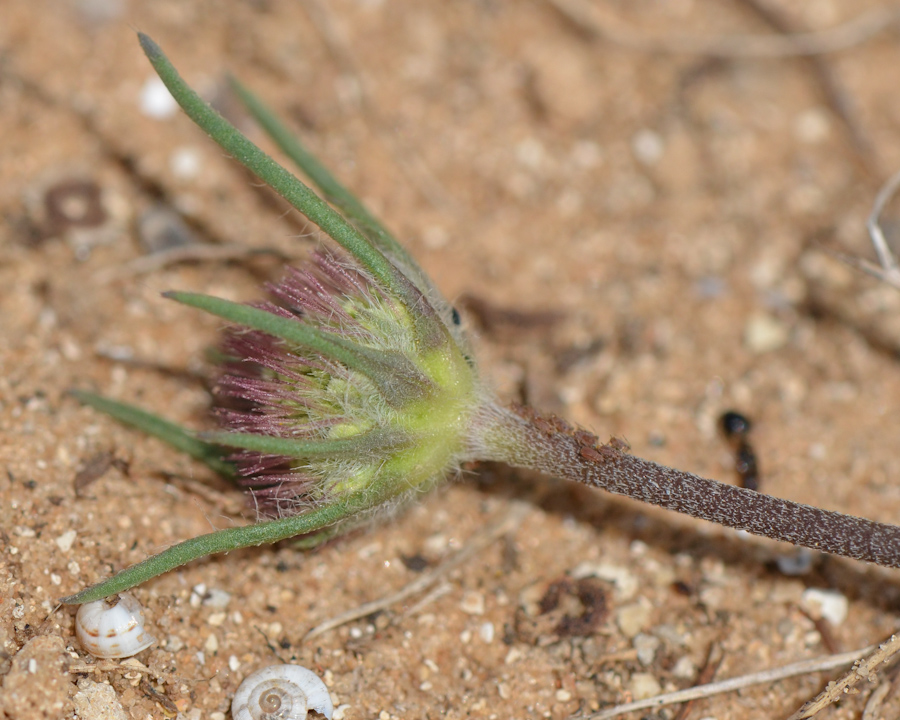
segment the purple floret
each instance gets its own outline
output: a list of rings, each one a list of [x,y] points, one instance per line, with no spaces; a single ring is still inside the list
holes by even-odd
[[[341,366],[314,353],[293,348],[287,342],[256,330],[232,328],[227,331],[222,348],[227,357],[217,388],[221,403],[217,416],[223,428],[230,431],[296,439],[319,439],[328,426],[342,421],[338,408],[329,407],[327,397],[317,389],[330,376],[342,376],[346,373]],[[357,336],[364,331],[345,308],[349,297],[360,305],[372,303],[373,285],[359,269],[330,254],[319,252],[305,268],[289,268],[280,282],[267,288],[274,301],[255,305],[282,317],[294,318],[298,322],[314,322],[319,328],[348,336]],[[242,450],[229,457],[237,466],[240,484],[249,490],[252,503],[262,515],[295,514],[313,502],[307,495],[316,479],[296,468],[305,462],[301,459],[268,455]]]

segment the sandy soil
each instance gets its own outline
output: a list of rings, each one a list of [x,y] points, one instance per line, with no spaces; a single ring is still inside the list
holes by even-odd
[[[819,60],[727,58],[637,50],[586,35],[545,2],[366,0],[236,2],[87,0],[6,0],[0,24],[0,432],[0,717],[46,717],[224,719],[240,679],[281,655],[323,675],[344,718],[564,718],[658,691],[691,686],[714,646],[723,658],[716,677],[728,677],[878,642],[898,626],[900,579],[895,572],[819,557],[805,575],[785,576],[774,562],[792,549],[544,478],[484,466],[393,520],[307,555],[287,545],[212,557],[137,589],[159,644],[129,663],[93,663],[73,637],[74,611],[54,601],[173,542],[250,518],[240,495],[204,468],[78,404],[65,394],[68,387],[92,388],[197,428],[209,427],[205,351],[215,344],[218,322],[159,298],[165,289],[182,288],[248,301],[281,270],[272,256],[176,265],[136,275],[132,270],[161,234],[141,221],[149,210],[179,237],[303,256],[316,238],[309,227],[262,191],[182,116],[150,117],[140,102],[152,74],[131,28],[152,34],[197,89],[229,108],[222,80],[230,69],[284,114],[306,141],[397,233],[448,296],[463,306],[525,311],[525,323],[497,313],[469,312],[484,372],[510,401],[523,398],[605,435],[625,436],[637,455],[734,483],[732,453],[715,428],[720,411],[734,406],[751,415],[765,492],[885,521],[899,518],[900,294],[845,267],[824,250],[871,256],[864,224],[878,187],[900,164],[900,98],[895,89],[900,50],[896,28]],[[643,37],[776,35],[750,2],[598,2],[606,17]],[[305,632],[333,615],[396,591],[466,546],[524,502],[523,524],[444,576],[435,587],[376,614],[303,642]],[[836,674],[810,675],[699,702],[690,711],[694,718],[785,717]],[[877,5],[822,0],[773,10],[794,28],[829,28]],[[847,616],[823,625],[803,597],[808,588],[827,589],[850,601]],[[117,459],[98,480],[76,489],[79,470],[100,457]],[[873,685],[823,716],[858,719]],[[891,690],[883,716],[897,716],[900,701]],[[560,596],[559,608],[541,616],[547,594]],[[594,608],[587,622],[558,623]],[[642,716],[672,719],[673,709]]]

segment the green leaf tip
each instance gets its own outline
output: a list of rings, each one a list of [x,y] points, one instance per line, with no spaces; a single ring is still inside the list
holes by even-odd
[[[161,58],[163,55],[161,49],[155,41],[143,32],[138,31],[137,35],[141,46],[146,56],[152,61]]]

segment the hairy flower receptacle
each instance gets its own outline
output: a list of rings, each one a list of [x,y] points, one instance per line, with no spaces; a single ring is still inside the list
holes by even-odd
[[[457,469],[465,451],[468,420],[479,404],[479,384],[474,366],[446,326],[441,344],[422,347],[406,307],[384,287],[354,264],[333,255],[319,254],[308,269],[289,271],[282,282],[270,289],[276,304],[264,305],[249,316],[245,307],[221,306],[215,300],[204,300],[203,308],[238,322],[253,322],[254,331],[232,330],[224,348],[227,355],[239,360],[229,363],[219,385],[221,394],[250,408],[221,412],[222,422],[238,434],[217,433],[214,441],[242,449],[234,459],[261,513],[283,517],[307,508],[337,502],[349,494],[369,493],[374,504],[428,489]],[[383,358],[375,378],[366,363],[354,364],[355,355]],[[304,328],[314,329],[325,341],[307,341]]]

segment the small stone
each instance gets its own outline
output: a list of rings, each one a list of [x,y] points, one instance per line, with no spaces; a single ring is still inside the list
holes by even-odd
[[[178,104],[164,84],[159,78],[154,76],[146,81],[140,91],[139,106],[143,114],[154,119],[167,119],[174,116],[178,110]]]
[[[572,693],[564,689],[556,690],[555,697],[558,702],[569,702],[572,698]]]
[[[234,655],[230,655],[228,659],[228,664],[229,668],[233,673],[240,669],[241,664],[238,658]]]
[[[207,592],[207,586],[203,583],[199,583],[192,588],[189,600],[190,606],[196,608],[200,606]]]
[[[55,542],[61,551],[65,553],[70,551],[77,536],[77,531],[73,530],[69,530],[56,538]]]
[[[649,622],[652,610],[652,606],[645,600],[642,597],[638,602],[628,605],[620,607],[616,613],[616,621],[622,633],[629,638],[633,638],[645,628]]]
[[[469,591],[464,594],[460,605],[460,609],[467,614],[474,615],[483,615],[485,611],[485,599],[483,594],[475,591]]]
[[[504,660],[505,664],[509,665],[513,664],[524,657],[523,651],[513,646],[507,654]]]
[[[195,147],[180,147],[173,152],[169,159],[169,167],[173,174],[180,179],[185,180],[195,179],[199,174],[201,169],[200,154]]]
[[[634,597],[638,590],[639,586],[638,578],[625,567],[603,563],[593,563],[586,561],[579,564],[573,569],[571,574],[574,579],[582,579],[588,577],[594,577],[612,583],[615,588],[615,595],[617,600],[622,601],[628,600]]]
[[[197,242],[197,238],[178,213],[164,205],[158,204],[146,210],[138,219],[138,235],[141,245],[149,255],[179,247],[183,247]]]
[[[218,612],[210,615],[207,621],[208,624],[215,627],[220,626],[224,623],[227,618],[227,614],[224,612]]]
[[[654,660],[658,649],[661,643],[657,637],[639,632],[634,638],[632,642],[634,648],[637,652],[638,661],[644,666],[650,665]]]
[[[815,554],[811,551],[805,548],[798,548],[792,552],[780,555],[776,559],[776,565],[781,573],[788,576],[797,576],[806,574],[811,571]]]
[[[786,324],[778,319],[766,313],[756,313],[746,323],[744,333],[744,343],[748,350],[757,354],[761,354],[778,350],[788,343],[789,335],[789,330]]]
[[[207,653],[214,654],[218,649],[219,645],[218,640],[215,634],[211,634],[207,639],[204,645],[204,648]]]
[[[794,121],[794,132],[797,139],[806,144],[817,144],[827,139],[830,133],[831,122],[828,111],[820,107],[815,107],[802,112]]]
[[[490,622],[486,622],[481,625],[479,629],[479,635],[482,641],[486,643],[490,643],[494,640],[495,632],[494,624]]]
[[[636,133],[632,140],[632,151],[639,162],[646,166],[651,166],[656,164],[662,156],[665,149],[665,145],[661,136],[654,131],[647,129],[642,129]]]
[[[688,679],[692,680],[696,677],[697,671],[696,667],[689,657],[683,655],[675,664],[672,668],[672,675],[681,679]]]
[[[76,715],[80,718],[95,720],[128,720],[129,717],[120,703],[113,687],[104,683],[97,683],[84,678],[78,681],[79,691],[73,697]]]
[[[635,700],[643,700],[660,694],[661,690],[661,686],[657,679],[650,673],[634,673],[629,684],[629,688]]]
[[[848,614],[849,604],[847,597],[837,591],[814,588],[808,588],[802,594],[800,605],[812,617],[825,619],[834,626],[838,626],[843,623]]]

